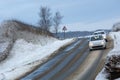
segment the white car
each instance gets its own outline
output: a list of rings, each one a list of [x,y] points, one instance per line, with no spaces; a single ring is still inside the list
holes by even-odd
[[[96,31],[92,34],[95,35],[102,35],[106,42],[107,42],[107,33],[105,31],[101,30],[100,31]]]
[[[102,49],[100,48],[105,49],[106,47],[106,42],[102,35],[94,35],[90,37],[89,43],[89,47],[90,51],[94,49]]]

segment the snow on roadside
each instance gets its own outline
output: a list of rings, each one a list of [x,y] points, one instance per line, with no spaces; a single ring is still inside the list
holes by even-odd
[[[6,60],[0,63],[0,80],[14,80],[27,72],[34,68],[34,66],[41,64],[43,61],[47,59],[50,55],[61,47],[66,45],[74,41],[74,39],[69,39],[63,40],[59,41],[61,40],[56,40],[51,43],[46,44],[45,46],[41,46],[40,44],[36,44],[28,42],[23,39],[17,39],[15,43],[12,50],[11,50],[10,54]]]
[[[109,57],[113,55],[120,55],[120,47],[119,49],[120,45],[120,32],[111,32],[110,35],[114,41],[114,46],[113,50],[112,50],[108,53],[107,57]],[[103,69],[97,76],[95,80],[106,80],[106,78],[105,78],[107,75],[105,71],[104,72],[104,67]],[[118,80],[120,80],[119,78]],[[120,68],[120,65],[119,66]]]
[[[112,51],[108,54],[108,56],[115,55],[120,55],[120,47],[119,49],[120,45],[120,32],[112,32],[111,35],[112,39],[113,37],[114,43],[114,47]]]

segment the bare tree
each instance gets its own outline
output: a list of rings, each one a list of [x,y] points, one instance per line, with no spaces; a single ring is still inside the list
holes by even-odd
[[[56,11],[54,18],[53,19],[53,23],[56,35],[58,34],[59,25],[61,24],[61,18],[62,20],[63,16],[62,17],[59,11],[57,13]]]
[[[52,20],[51,22],[52,18],[51,15],[50,8],[46,7],[41,7],[40,10],[39,16],[40,18],[39,25],[43,31],[49,31],[52,24]]]

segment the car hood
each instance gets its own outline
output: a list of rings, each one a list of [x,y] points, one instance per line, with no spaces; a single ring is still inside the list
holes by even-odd
[[[100,43],[105,41],[103,40],[98,40],[94,41],[90,41],[90,43],[95,44],[102,44]]]

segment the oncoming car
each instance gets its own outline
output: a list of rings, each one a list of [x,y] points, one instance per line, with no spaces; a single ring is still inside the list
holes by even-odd
[[[100,31],[96,31],[92,34],[95,35],[102,35],[106,42],[107,42],[107,33],[105,31],[101,30]]]
[[[102,35],[94,35],[90,37],[89,43],[89,47],[90,51],[94,49],[105,49],[106,47],[106,42]]]

